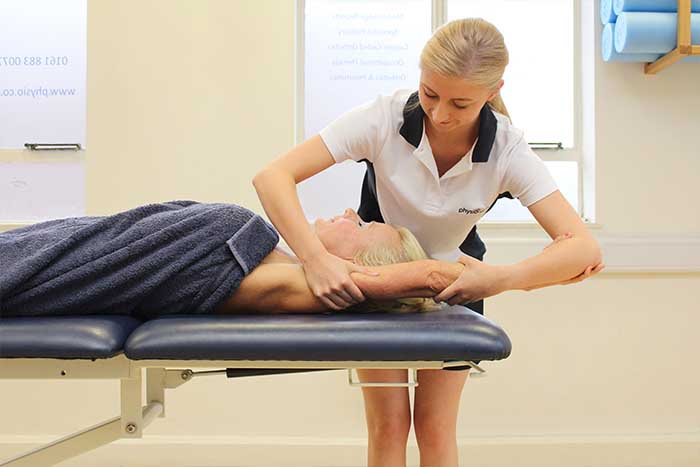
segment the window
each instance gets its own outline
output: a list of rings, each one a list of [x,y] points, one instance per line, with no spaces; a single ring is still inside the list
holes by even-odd
[[[509,64],[505,69],[502,97],[514,125],[522,129],[527,140],[543,160],[554,177],[561,192],[575,208],[579,208],[579,167],[580,159],[574,143],[574,60],[575,54],[574,31],[574,0],[447,0],[447,21],[468,17],[481,17],[495,25],[503,35],[509,52]],[[517,200],[501,199],[482,220],[487,221],[516,221],[533,219],[528,210]],[[541,147],[550,147],[553,149],[537,149]]]
[[[4,18],[0,33],[0,223],[34,221],[62,216],[81,215],[84,210],[84,170],[81,154],[71,151],[30,152],[24,144],[71,144],[85,146],[86,94],[86,64],[87,0],[3,0],[0,4],[0,17]]]
[[[431,34],[431,0],[307,0],[299,3],[305,5],[304,42],[304,116],[304,139],[318,133],[324,126],[346,110],[373,99],[380,94],[389,94],[398,88],[415,88],[419,78],[418,53]],[[365,165],[348,162],[331,167],[322,173],[303,182],[299,187],[301,203],[308,218],[329,217],[336,214],[346,207],[359,205],[360,191]],[[331,201],[326,195],[330,189],[333,194]]]
[[[413,0],[409,1],[375,0],[299,0],[303,48],[300,52],[300,82],[302,129],[298,135],[300,140],[310,137],[339,115],[353,107],[400,88],[417,89],[419,79],[418,58],[424,44],[436,27],[456,18],[479,16],[496,25],[503,34],[510,54],[510,61],[504,76],[505,84],[502,95],[514,125],[524,130],[527,140],[547,165],[563,194],[575,208],[582,212],[581,195],[582,164],[578,91],[580,81],[575,74],[580,39],[576,38],[579,0]],[[364,165],[346,161],[304,182],[299,186],[299,194],[307,216],[311,218],[333,215],[345,207],[358,205]],[[533,221],[532,216],[517,200],[501,199],[481,221]],[[325,195],[333,192],[332,200]]]

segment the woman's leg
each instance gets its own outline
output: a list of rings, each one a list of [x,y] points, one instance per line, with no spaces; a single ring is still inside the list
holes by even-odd
[[[449,371],[427,369],[418,371],[418,385],[415,390],[414,411],[414,427],[420,452],[420,467],[458,467],[458,452],[456,440],[456,422],[462,390],[468,376],[469,370]]]
[[[411,419],[409,396],[407,387],[362,387],[365,406],[365,411],[368,433],[368,467],[406,467],[406,445],[410,429]],[[407,379],[407,370],[393,369],[357,369],[360,381],[365,382],[380,382],[405,383]]]

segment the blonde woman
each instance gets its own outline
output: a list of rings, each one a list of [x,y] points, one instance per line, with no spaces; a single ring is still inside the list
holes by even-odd
[[[367,298],[358,284],[357,265],[332,255],[305,222],[294,185],[338,162],[350,159],[368,164],[358,213],[366,220],[402,225],[413,232],[430,257],[459,262],[465,266],[458,279],[434,298],[439,301],[464,304],[483,314],[483,299],[509,289],[527,289],[582,280],[603,269],[599,246],[573,208],[559,192],[545,165],[529,147],[522,132],[512,125],[500,95],[508,54],[502,35],[493,25],[476,17],[450,22],[436,31],[420,55],[421,74],[417,89],[399,90],[347,112],[259,172],[253,181],[266,213],[302,263],[310,289],[328,308],[341,309],[361,302]],[[413,416],[422,466],[457,466],[456,421],[462,388],[468,376],[468,369],[461,371],[420,370]],[[535,256],[512,266],[498,267],[481,262],[486,249],[476,233],[475,224],[500,197],[518,198],[553,240],[570,232],[570,236]],[[368,465],[388,467],[405,465],[405,447],[411,424],[408,390],[393,388],[363,388],[369,439]],[[396,370],[360,370],[362,381],[406,381],[406,372]]]

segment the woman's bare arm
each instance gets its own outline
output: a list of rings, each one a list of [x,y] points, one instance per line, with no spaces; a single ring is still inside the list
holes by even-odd
[[[286,154],[276,159],[255,175],[253,184],[266,214],[276,228],[302,263],[306,263],[310,258],[326,251],[322,244],[310,227],[304,215],[296,190],[297,184],[333,165],[335,161],[319,135],[314,136],[296,146]]]
[[[215,313],[255,312],[260,313],[309,313],[325,311],[329,309],[309,289],[301,264],[259,264],[242,282],[234,294],[215,311]],[[422,260],[367,268],[372,271],[378,272],[380,276],[371,276],[363,274],[354,274],[353,279],[368,298],[379,300],[414,297],[433,297],[459,277],[464,265],[433,260]]]

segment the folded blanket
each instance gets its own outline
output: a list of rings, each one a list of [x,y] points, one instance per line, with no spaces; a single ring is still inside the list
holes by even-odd
[[[273,250],[280,238],[273,227],[256,214],[240,206],[220,203],[200,203],[192,201],[172,201],[142,206],[110,216],[68,218],[39,223],[0,234],[0,316],[78,315],[89,314],[126,314],[148,319],[162,314],[209,313],[232,294],[245,276]]]

